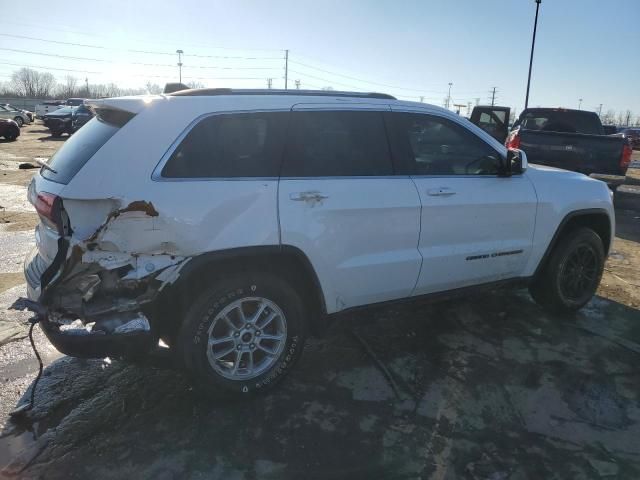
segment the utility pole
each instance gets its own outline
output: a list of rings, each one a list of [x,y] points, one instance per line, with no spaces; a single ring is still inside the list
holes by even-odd
[[[448,94],[446,102],[446,107],[448,110],[450,105],[451,99],[451,88],[453,84],[454,83],[450,82],[448,84],[449,87]]]
[[[602,102],[599,106],[598,111],[598,116],[600,117],[602,113],[602,109],[603,105]]]
[[[272,80],[274,79],[270,78],[267,78],[267,85],[268,89],[272,89]]]
[[[529,95],[530,89],[530,85],[532,69],[532,64],[533,60],[535,43],[537,27],[538,16],[541,0],[535,0],[536,4],[536,11],[534,25],[530,58],[528,78],[527,85],[525,103],[524,109],[528,108]]]
[[[289,49],[285,50],[285,90],[287,90],[288,86],[288,65]]]
[[[300,83],[301,83],[299,79],[296,79],[295,82],[296,89],[300,89]]]
[[[419,99],[421,103],[424,103],[424,96],[420,96]]]
[[[467,104],[467,117],[470,117],[471,113],[471,108],[472,102],[469,101]]]
[[[475,105],[478,106],[480,102],[480,98],[476,98],[475,101]]]
[[[578,110],[582,109],[581,108],[581,107],[583,100],[581,97],[579,100]]]
[[[179,49],[175,51],[178,55],[178,62],[177,64],[179,68],[179,82],[182,83],[181,71],[183,63],[182,64],[181,57],[184,52],[182,51],[184,50]]]
[[[631,111],[629,110],[628,109],[626,119],[625,126],[630,126],[631,115]]]
[[[90,97],[89,86],[88,81],[88,77],[85,77],[86,93],[87,97]]]
[[[492,89],[491,96],[491,106],[495,106],[496,91],[497,87],[493,87]]]

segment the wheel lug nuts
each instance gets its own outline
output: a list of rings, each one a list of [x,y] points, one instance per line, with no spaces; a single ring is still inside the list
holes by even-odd
[[[236,331],[234,334],[234,337],[239,337],[240,335],[240,333]]]
[[[255,344],[251,343],[253,344],[250,344],[250,348],[253,349],[255,349]]]
[[[238,344],[237,349],[239,352],[242,348],[242,346],[240,345],[239,346]]]
[[[256,337],[257,336],[260,336],[261,334],[261,333],[259,330],[255,332]]]

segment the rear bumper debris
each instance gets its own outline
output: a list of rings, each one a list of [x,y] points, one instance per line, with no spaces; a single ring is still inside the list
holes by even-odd
[[[29,299],[24,303],[36,314],[47,337],[60,352],[72,356],[87,358],[101,358],[107,356],[139,355],[149,351],[158,343],[158,323],[159,309],[155,304],[163,289],[177,280],[183,267],[191,258],[155,250],[150,253],[136,253],[114,249],[114,239],[120,238],[111,230],[118,230],[112,223],[133,218],[138,222],[157,215],[152,205],[146,202],[133,202],[126,207],[111,213],[103,224],[87,240],[79,241],[72,237],[63,238],[54,261],[46,261],[35,251],[26,258],[24,267]]]
[[[66,355],[82,358],[96,358],[130,356],[150,351],[158,341],[150,330],[133,330],[110,334],[100,331],[94,332],[85,328],[69,329],[62,329],[60,325],[44,320],[40,324],[45,335],[58,351]]]

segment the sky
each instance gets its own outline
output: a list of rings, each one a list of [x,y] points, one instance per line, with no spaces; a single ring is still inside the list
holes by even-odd
[[[377,91],[393,94],[399,98],[442,105],[451,86],[452,104],[489,103],[491,88],[496,87],[496,103],[520,111],[524,105],[529,58],[536,5],[534,0],[359,0],[180,1],[116,0],[97,2],[67,0],[52,7],[50,0],[0,1],[0,5],[11,3],[9,11],[5,7],[0,35],[0,81],[7,81],[14,70],[24,65],[52,72],[61,81],[66,74],[94,83],[114,82],[122,86],[143,87],[148,81],[159,84],[178,80],[177,49],[183,50],[183,81],[196,81],[209,87],[265,88],[270,77],[274,88],[284,88],[284,50],[289,49],[289,89],[299,80],[301,89],[331,87],[337,90]],[[529,106],[579,107],[588,110],[629,110],[640,116],[640,0],[541,0]]]

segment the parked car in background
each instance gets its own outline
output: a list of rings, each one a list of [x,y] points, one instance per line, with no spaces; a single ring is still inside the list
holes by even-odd
[[[74,112],[77,107],[65,106],[51,113],[46,114],[43,118],[45,126],[49,128],[53,137],[59,137],[63,134],[66,133],[70,135],[73,133],[73,116]]]
[[[20,128],[17,123],[13,120],[7,119],[0,119],[0,137],[4,137],[6,139],[11,141],[16,139],[20,134]]]
[[[92,119],[94,115],[92,111],[83,103],[78,106],[75,110],[72,115],[72,128],[73,132],[77,131],[80,128],[90,120]]]
[[[25,124],[31,123],[31,120],[29,116],[21,110],[14,108],[7,104],[3,104],[5,105],[0,105],[0,118],[14,120],[20,128]]]
[[[505,143],[508,148],[518,148],[525,151],[530,162],[575,171],[606,182],[614,190],[625,181],[626,172],[631,161],[632,151],[627,139],[616,135],[606,135],[598,115],[594,112],[556,108],[528,108],[521,113]]]
[[[629,127],[624,128],[620,129],[619,128],[618,133],[625,135],[629,140],[631,144],[632,149],[636,150],[640,150],[640,128],[636,127],[637,128]]]
[[[613,135],[617,133],[619,131],[618,130],[617,126],[613,125],[603,125],[604,134],[607,135]]]
[[[34,113],[28,110],[16,107],[9,104],[5,104],[1,105],[11,109],[20,111],[29,117],[30,122],[29,123],[33,122],[34,118],[35,118]]]
[[[574,312],[586,304],[595,293],[614,234],[615,222],[611,195],[605,184],[580,174],[528,164],[524,151],[509,150],[481,129],[444,108],[399,100],[389,95],[331,91],[198,89],[159,96],[89,100],[98,117],[71,137],[33,178],[27,193],[40,218],[35,235],[37,248],[25,261],[28,296],[45,335],[64,354],[83,357],[142,355],[156,347],[161,337],[175,353],[198,386],[217,395],[223,392],[243,396],[267,390],[285,376],[301,356],[308,334],[322,331],[329,315],[372,304],[409,298],[451,296],[503,285],[528,286],[535,300],[553,312]]]
[[[59,109],[65,104],[65,100],[49,100],[37,105],[35,109],[36,118],[43,119],[45,115]]]

